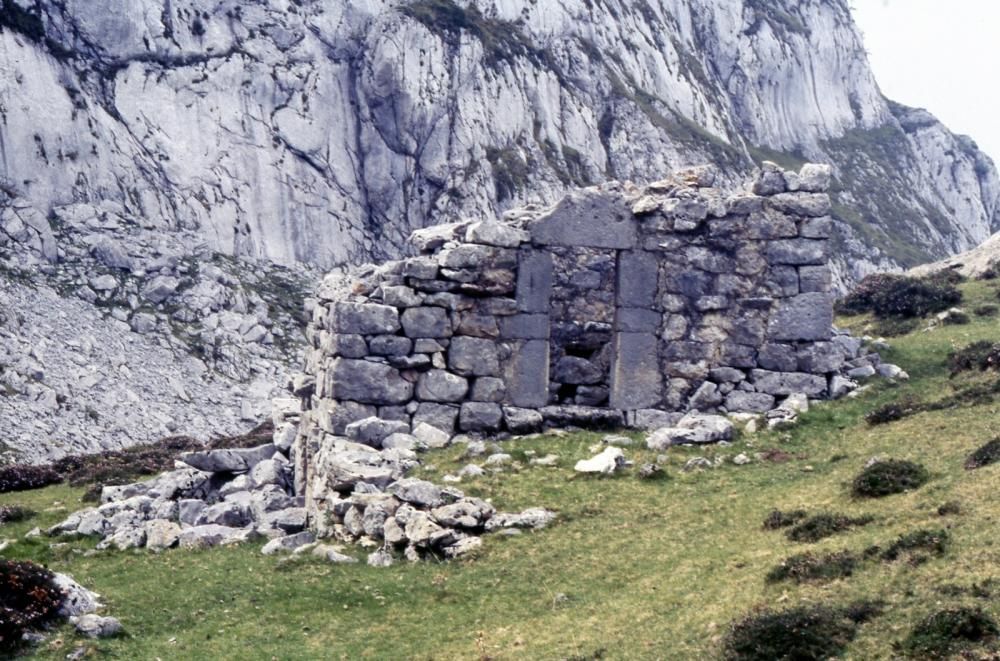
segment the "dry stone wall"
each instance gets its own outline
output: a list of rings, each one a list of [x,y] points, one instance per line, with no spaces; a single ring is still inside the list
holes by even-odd
[[[412,237],[419,256],[326,278],[308,333],[310,345],[305,373],[295,386],[304,403],[299,439],[301,470],[327,437],[345,435],[350,424],[372,417],[399,424],[395,431],[413,431],[423,423],[446,433],[532,432],[547,424],[659,427],[674,423],[681,411],[762,412],[775,408],[777,399],[795,393],[824,398],[850,354],[834,331],[828,245],[831,229],[828,166],[809,164],[796,174],[767,163],[748,192],[728,194],[714,187],[714,171],[708,167],[688,169],[645,187],[617,182],[573,192],[551,208],[526,207],[495,221],[466,222],[421,230]]]

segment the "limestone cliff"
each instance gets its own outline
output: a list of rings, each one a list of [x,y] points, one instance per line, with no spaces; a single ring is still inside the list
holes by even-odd
[[[998,176],[992,164],[968,139],[955,136],[928,114],[891,104],[879,91],[845,0],[673,0],[344,0],[335,3],[299,0],[2,0],[0,49],[0,190],[33,205],[41,215],[70,202],[111,200],[162,229],[195,228],[217,252],[325,266],[396,256],[411,229],[460,217],[483,217],[525,201],[554,201],[566,188],[611,179],[654,180],[673,167],[711,161],[733,182],[764,157],[791,167],[805,160],[831,160],[837,167],[842,277],[853,277],[877,265],[912,264],[969,248],[997,229]]]

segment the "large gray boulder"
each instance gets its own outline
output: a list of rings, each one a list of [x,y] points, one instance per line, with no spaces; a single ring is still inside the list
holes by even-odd
[[[231,472],[244,472],[249,470],[259,463],[274,456],[278,449],[270,443],[255,448],[243,449],[224,449],[183,453],[179,458],[180,461],[199,470],[210,473]]]

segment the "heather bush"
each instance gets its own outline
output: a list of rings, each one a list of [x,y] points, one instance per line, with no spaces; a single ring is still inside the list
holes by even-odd
[[[877,274],[866,277],[845,297],[837,302],[837,312],[844,314],[858,314],[869,312],[880,318],[916,318],[947,309],[962,301],[962,294],[954,285],[952,274],[945,273],[923,278],[918,278],[892,274]]]
[[[889,460],[877,462],[865,468],[853,481],[852,490],[855,496],[877,498],[899,493],[918,488],[928,481],[929,473],[922,465],[903,460]]]
[[[64,597],[53,581],[54,576],[48,569],[33,563],[0,560],[0,651],[9,653],[20,647],[23,634],[58,618]]]

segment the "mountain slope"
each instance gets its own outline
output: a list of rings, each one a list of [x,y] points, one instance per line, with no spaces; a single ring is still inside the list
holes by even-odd
[[[215,251],[282,262],[307,262],[325,267],[399,254],[410,229],[458,216],[478,216],[531,200],[551,200],[568,187],[614,178],[653,180],[671,167],[712,160],[733,181],[764,157],[793,162],[829,159],[837,165],[841,186],[836,209],[843,223],[841,276],[849,280],[877,266],[907,265],[970,248],[997,228],[998,176],[991,162],[967,139],[954,136],[928,114],[890,104],[881,94],[865,58],[861,40],[844,1],[690,0],[414,1],[222,0],[4,0],[0,140],[0,179],[8,196],[28,200],[41,214],[72,201],[112,199],[160,228],[195,228]]]

